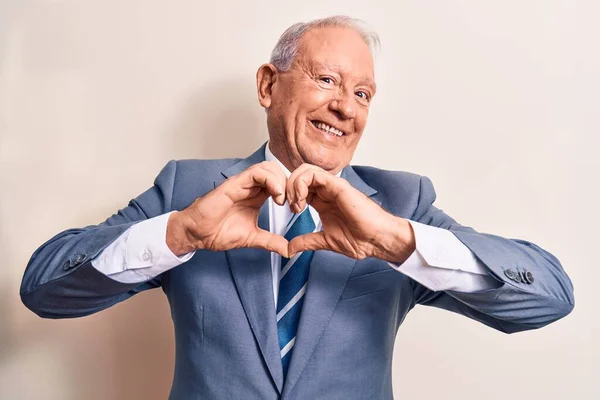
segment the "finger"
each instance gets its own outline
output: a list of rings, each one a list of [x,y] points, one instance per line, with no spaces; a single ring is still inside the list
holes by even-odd
[[[308,171],[298,176],[292,183],[295,196],[295,203],[297,210],[297,212],[301,212],[306,206],[306,199],[309,193],[309,186],[311,185],[314,175],[314,171]]]
[[[294,177],[290,177],[286,186],[286,192],[291,191],[294,195],[294,203],[298,212],[304,209],[311,193],[319,193],[320,197],[328,199],[334,198],[335,194],[340,191],[342,180],[319,168],[311,168],[303,171]],[[292,190],[288,189],[292,186]]]
[[[273,197],[274,200],[277,204],[282,205],[284,204],[286,199],[285,190],[286,185],[287,181],[287,177],[285,173],[281,167],[277,162],[273,161],[266,161],[259,163],[260,167],[264,168],[272,173],[282,189],[283,193],[279,196]]]
[[[274,198],[281,196],[285,192],[283,187],[275,175],[271,172],[259,166],[252,166],[241,174],[240,174],[239,178],[234,180],[236,186],[232,194],[234,201],[239,201],[249,197],[250,196],[251,190],[257,187],[263,187]]]
[[[271,233],[262,229],[258,229],[252,241],[248,242],[248,247],[262,248],[263,249],[280,254],[283,258],[284,257],[288,258],[288,247],[289,243],[283,236]]]
[[[331,174],[325,171],[321,170],[310,169],[299,175],[292,183],[296,196],[296,201],[305,201],[310,193],[311,192],[316,192],[329,185],[329,181],[334,177]]]
[[[276,176],[272,172],[265,169],[261,167],[256,167],[249,171],[249,178],[251,181],[247,183],[253,186],[260,186],[266,188],[269,193],[274,197],[279,196],[284,193],[284,188],[280,184]]]
[[[310,250],[328,250],[331,248],[328,244],[322,231],[298,236],[293,239],[289,242],[288,251],[291,258],[296,254],[303,251]]]
[[[313,204],[313,202],[315,197],[315,193],[314,191],[310,191],[306,198],[307,205],[308,204],[314,205]]]
[[[300,175],[313,166],[309,164],[303,164],[295,169],[287,180],[286,185],[286,196],[288,203],[292,206],[296,201],[296,195],[293,183],[297,178]],[[292,211],[296,211],[293,208]]]

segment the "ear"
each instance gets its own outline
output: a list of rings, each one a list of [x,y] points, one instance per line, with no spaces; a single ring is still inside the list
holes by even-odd
[[[271,99],[273,86],[276,81],[277,77],[277,70],[275,66],[271,64],[264,64],[259,67],[256,75],[257,83],[257,87],[259,102],[264,109],[269,109],[271,105]]]

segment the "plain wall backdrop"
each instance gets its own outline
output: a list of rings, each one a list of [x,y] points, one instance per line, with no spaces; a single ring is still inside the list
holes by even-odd
[[[335,14],[346,14],[366,20],[380,35],[383,46],[375,64],[379,90],[371,109],[369,122],[353,163],[414,172],[431,177],[438,194],[437,205],[460,222],[483,232],[532,241],[557,255],[574,282],[576,303],[573,314],[544,329],[508,336],[449,312],[419,306],[411,312],[398,332],[393,368],[394,392],[398,399],[600,399],[600,353],[598,236],[600,98],[599,3],[591,0],[499,1],[268,1],[0,0],[0,399],[80,400],[165,399],[171,386],[174,353],[173,330],[167,303],[161,290],[148,291],[97,315],[71,320],[42,320],[24,308],[17,293],[24,268],[34,249],[63,229],[99,223],[149,187],[164,164],[170,159],[246,157],[267,139],[265,116],[258,103],[255,88],[255,70],[267,59],[279,35],[292,23]]]

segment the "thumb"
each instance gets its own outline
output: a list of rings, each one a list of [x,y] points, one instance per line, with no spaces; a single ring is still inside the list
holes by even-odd
[[[252,241],[248,243],[248,247],[262,248],[263,249],[280,254],[282,256],[288,258],[288,247],[289,243],[283,236],[271,233],[262,229],[258,229]]]
[[[323,250],[330,249],[330,246],[328,244],[322,231],[298,236],[289,243],[288,250],[290,257],[291,257],[297,253],[307,250]]]

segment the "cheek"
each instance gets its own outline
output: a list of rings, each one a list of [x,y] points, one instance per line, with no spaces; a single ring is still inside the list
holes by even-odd
[[[367,123],[368,112],[368,108],[367,110],[362,110],[357,113],[357,116],[355,120],[355,131],[361,134],[365,128]]]
[[[309,96],[308,94],[306,98],[314,104],[320,106],[326,104],[333,99],[334,95],[334,92],[330,90],[314,90]]]
[[[306,114],[313,112],[326,107],[333,97],[333,92],[316,88],[307,90],[297,93],[297,96],[295,97],[299,113]]]

